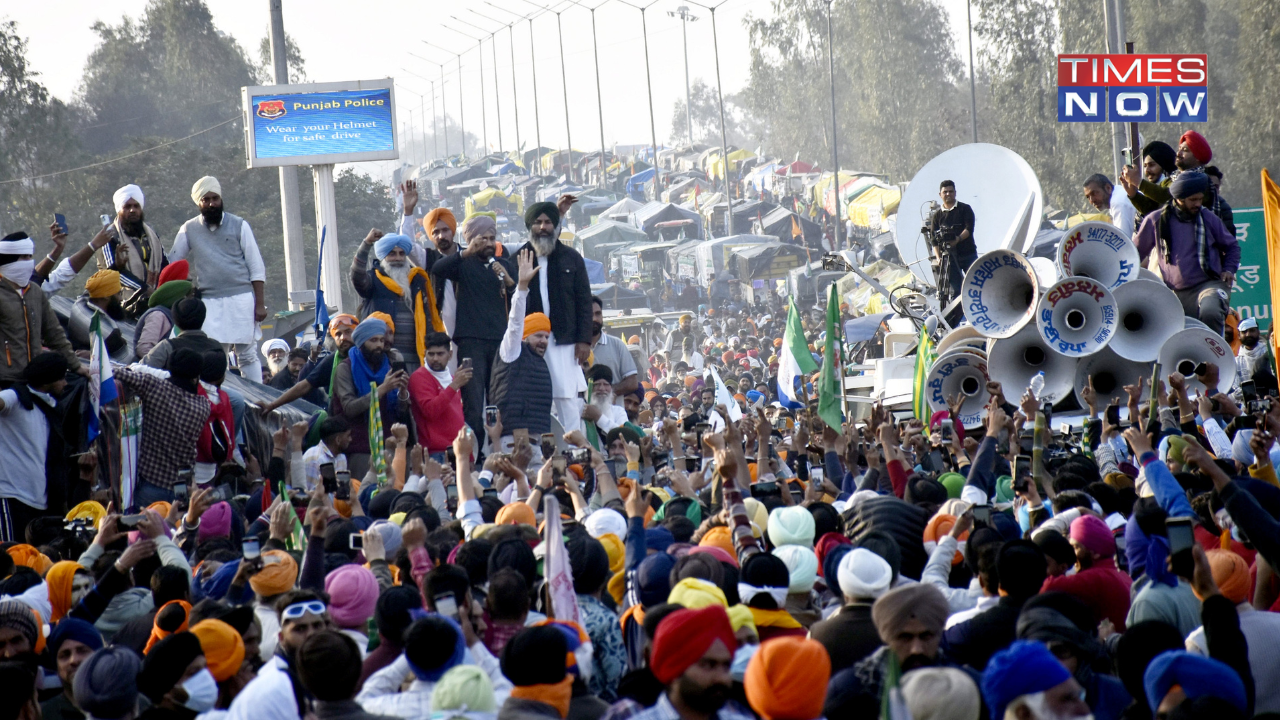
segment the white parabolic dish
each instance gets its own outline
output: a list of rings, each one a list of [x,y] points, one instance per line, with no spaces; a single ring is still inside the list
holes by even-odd
[[[1033,238],[1039,227],[1043,211],[1043,196],[1038,179],[1029,164],[1013,150],[993,144],[977,143],[954,147],[933,158],[918,171],[903,194],[898,211],[895,240],[904,264],[921,280],[933,285],[933,274],[929,263],[930,253],[920,228],[927,223],[930,201],[940,202],[938,185],[948,178],[955,183],[958,200],[972,206],[975,217],[975,241],[979,255],[1001,248],[1012,227],[1019,222],[1028,196],[1033,197],[1028,235]],[[1027,238],[1023,236],[1009,249],[1024,252]]]

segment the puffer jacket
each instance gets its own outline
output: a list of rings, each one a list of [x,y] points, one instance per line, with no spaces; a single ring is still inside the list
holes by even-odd
[[[70,370],[77,371],[81,365],[45,293],[36,282],[32,282],[21,292],[8,280],[0,280],[0,341],[3,351],[0,361],[0,385],[7,386],[19,381],[31,357],[40,353],[43,347],[59,352],[67,359]]]
[[[894,496],[883,495],[865,500],[844,514],[845,534],[856,546],[865,535],[873,531],[881,531],[893,537],[898,543],[901,553],[900,575],[919,580],[929,556],[924,550],[923,539],[924,531],[929,518],[925,511]]]

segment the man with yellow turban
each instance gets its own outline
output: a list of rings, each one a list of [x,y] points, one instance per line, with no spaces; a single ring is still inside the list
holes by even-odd
[[[507,328],[500,345],[489,388],[489,402],[499,408],[504,433],[501,443],[505,451],[511,447],[512,431],[518,428],[527,429],[530,436],[534,437],[551,431],[550,417],[553,395],[552,376],[545,357],[551,338],[551,322],[544,313],[525,314],[530,283],[540,270],[530,255],[522,254],[519,260],[519,281],[512,299]]]
[[[142,189],[137,184],[127,184],[116,191],[113,196],[113,203],[116,215],[113,221],[104,229],[110,239],[95,255],[98,269],[118,271],[122,286],[117,290],[118,300],[123,301],[140,289],[145,288],[148,294],[158,286],[159,274],[168,263],[162,244],[151,227],[146,223],[143,210],[145,199]]]
[[[265,268],[252,230],[242,218],[224,211],[221,185],[216,178],[205,176],[193,185],[191,197],[201,214],[183,223],[168,254],[172,260],[188,259],[194,283],[207,309],[207,321],[203,328],[207,335],[222,344],[226,351],[235,353],[243,377],[261,383],[262,367],[256,342],[262,335],[258,325],[267,315],[264,292]]]

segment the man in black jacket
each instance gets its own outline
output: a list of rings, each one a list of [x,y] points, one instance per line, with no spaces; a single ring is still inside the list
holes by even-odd
[[[571,196],[561,197],[559,206],[546,201],[531,205],[525,213],[526,225],[529,231],[529,242],[520,252],[533,252],[541,272],[537,276],[538,288],[529,293],[527,313],[543,312],[550,318],[552,338],[545,355],[553,383],[553,412],[566,433],[580,428],[583,401],[579,394],[587,389],[581,365],[591,353],[592,307],[590,285],[584,261],[578,252],[558,240],[560,217],[576,200]]]
[[[468,219],[461,228],[467,244],[464,250],[442,257],[434,263],[433,272],[436,277],[451,282],[456,294],[456,326],[452,339],[457,346],[458,362],[472,361],[473,378],[461,390],[465,420],[478,437],[484,437],[483,410],[486,403],[485,392],[489,385],[490,373],[506,328],[509,295],[513,293],[516,271],[511,258],[496,241],[496,223],[487,215],[477,215]]]

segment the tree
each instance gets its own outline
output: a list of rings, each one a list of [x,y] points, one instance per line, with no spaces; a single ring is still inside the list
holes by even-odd
[[[686,102],[678,98],[673,107],[672,122],[672,139],[688,142],[719,146],[721,142],[720,105],[716,87],[707,84],[700,78],[695,78],[690,85],[690,98],[693,110],[691,118],[694,136],[692,140],[688,137],[688,120],[686,116]],[[738,116],[743,110],[738,104],[739,97],[732,94],[724,96],[726,133],[729,144],[741,146],[748,141],[741,133]]]
[[[290,85],[308,82],[305,67],[305,62],[292,37],[286,32],[285,36],[286,58]],[[271,49],[271,39],[268,35],[263,37],[259,44],[258,55],[257,73],[260,84],[267,85],[275,84],[274,79],[274,68]]]

